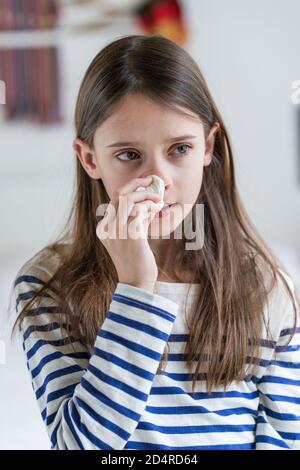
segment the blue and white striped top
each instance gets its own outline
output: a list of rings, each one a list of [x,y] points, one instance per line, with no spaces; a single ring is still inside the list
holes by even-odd
[[[207,395],[204,374],[200,374],[194,396],[192,392],[192,381],[183,354],[188,333],[184,311],[190,307],[197,292],[198,284],[169,283],[157,281],[154,293],[123,283],[118,283],[105,320],[97,336],[92,355],[64,325],[60,325],[55,295],[45,297],[25,320],[23,331],[23,345],[35,395],[53,449],[96,449],[100,450],[145,449],[195,449],[300,449],[300,324],[298,315],[297,331],[288,347],[282,347],[293,324],[293,311],[292,304],[281,283],[271,294],[269,304],[270,327],[274,340],[267,339],[266,332],[262,331],[261,351],[258,372],[254,378],[240,382],[233,381],[226,393],[221,387]],[[58,254],[44,249],[23,265],[16,276],[14,290],[17,314],[27,299],[48,279],[60,258]],[[157,369],[167,341],[169,345],[169,358],[165,371]],[[292,279],[284,273],[290,286],[294,288]],[[77,348],[75,353],[72,344]]]

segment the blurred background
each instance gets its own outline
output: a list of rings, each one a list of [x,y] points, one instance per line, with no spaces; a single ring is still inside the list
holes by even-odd
[[[74,135],[73,114],[77,92],[85,70],[95,55],[108,43],[119,37],[130,34],[162,34],[184,47],[198,63],[229,131],[233,146],[238,187],[248,213],[264,238],[300,288],[300,30],[299,26],[300,4],[299,0],[244,0],[147,0],[0,0],[0,237],[0,312],[1,316],[0,345],[0,449],[47,449],[51,447],[35,401],[21,345],[9,339],[12,316],[8,316],[8,303],[13,280],[19,268],[34,254],[57,237],[66,219],[71,202],[74,180],[75,156],[72,149]]]

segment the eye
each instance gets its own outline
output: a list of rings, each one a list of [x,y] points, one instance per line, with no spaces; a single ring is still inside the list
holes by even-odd
[[[135,154],[137,153],[132,150],[128,150],[119,154],[115,155],[115,157],[122,161],[128,161],[127,159],[119,158],[121,155],[131,154],[129,153],[134,154]],[[134,160],[133,158],[129,158],[129,161]]]
[[[119,158],[122,156],[128,154],[132,154],[136,155],[138,154],[134,151],[132,150],[128,150],[114,156],[116,158],[121,161],[132,161],[137,159],[135,158],[128,158],[130,159],[123,158]],[[184,147],[188,149],[184,153],[180,152],[179,151],[179,155],[184,156],[189,153],[189,150],[193,147],[187,144],[181,144],[174,148],[176,149],[173,150],[176,150]]]
[[[184,155],[188,154],[190,149],[193,148],[189,145],[185,144],[182,144],[174,148],[177,149],[184,147],[187,147],[189,150],[187,150],[187,151],[183,153],[179,152],[179,154],[184,156]]]

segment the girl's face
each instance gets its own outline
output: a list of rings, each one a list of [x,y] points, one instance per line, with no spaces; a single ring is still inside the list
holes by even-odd
[[[170,211],[174,214],[161,218],[154,218],[149,227],[151,235],[155,238],[167,235],[175,229],[192,209],[201,188],[203,171],[203,167],[210,164],[212,155],[215,136],[218,126],[218,122],[213,126],[205,143],[204,129],[199,117],[189,110],[182,108],[189,116],[172,110],[140,94],[135,94],[124,98],[109,118],[104,121],[97,129],[94,136],[94,146],[93,150],[79,139],[75,140],[73,146],[83,166],[90,176],[95,179],[101,178],[110,199],[115,199],[121,187],[130,180],[137,177],[143,177],[154,174],[162,178],[165,184],[164,203],[177,203]]]

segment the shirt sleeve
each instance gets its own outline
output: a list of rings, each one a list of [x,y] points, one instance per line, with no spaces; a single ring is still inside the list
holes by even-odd
[[[55,298],[48,294],[41,298],[25,319],[22,330],[24,350],[35,396],[50,439],[52,449],[82,449],[119,450],[123,449],[138,424],[146,405],[159,363],[178,311],[178,304],[164,297],[124,283],[118,283],[105,319],[96,338],[92,353],[73,335],[68,325],[62,324]],[[16,312],[20,313],[23,304],[43,283],[39,275],[29,272],[16,277],[14,285],[14,292],[16,303]]]
[[[278,319],[279,317],[277,339],[276,344],[270,361],[263,375],[258,382],[258,389],[260,393],[255,441],[257,450],[269,450],[300,449],[300,323],[299,318],[300,314],[298,304],[296,304],[297,310],[297,327],[296,331],[288,345],[286,345],[292,331],[294,324],[294,311],[292,303],[286,294],[284,301],[277,301],[276,305],[279,310],[275,313]],[[295,293],[294,284],[290,277],[287,278],[295,299]]]

